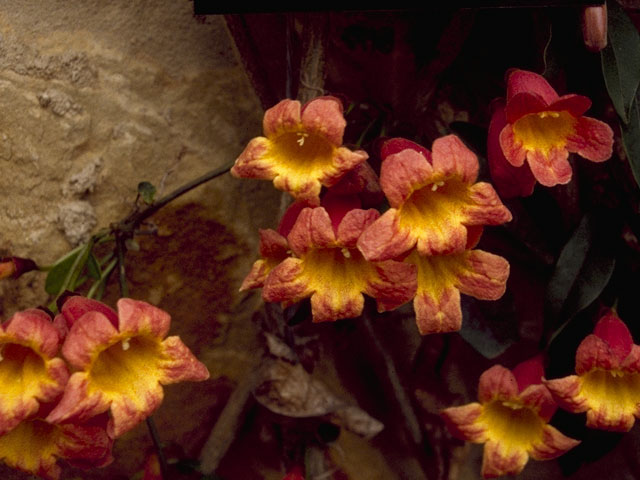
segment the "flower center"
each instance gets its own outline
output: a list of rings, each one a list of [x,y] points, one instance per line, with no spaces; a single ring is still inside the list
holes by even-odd
[[[309,287],[315,291],[330,289],[341,294],[354,291],[361,292],[365,289],[368,280],[374,272],[374,267],[366,261],[360,252],[355,248],[351,249],[344,247],[314,249],[304,256],[304,267],[310,279]]]
[[[332,165],[334,150],[334,146],[320,136],[312,133],[302,132],[288,132],[279,136],[272,141],[272,147],[271,154],[275,159],[277,165],[291,173],[291,172],[307,176],[316,176],[324,171]]]
[[[545,111],[526,115],[515,122],[513,128],[515,137],[522,142],[523,146],[526,150],[536,150],[548,154],[552,148],[564,148],[567,142],[567,137],[575,132],[576,118],[566,111],[559,112],[551,111]]]
[[[25,395],[35,395],[39,390],[39,386],[42,381],[48,378],[43,358],[32,349],[19,344],[7,343],[0,346],[0,383],[3,387],[3,397],[14,401],[18,401]]]
[[[486,424],[487,434],[491,440],[498,442],[507,450],[527,450],[534,442],[539,441],[542,437],[545,423],[535,411],[517,401],[509,401],[495,400],[484,405],[480,420]]]
[[[139,391],[143,392],[147,390],[150,384],[157,382],[158,376],[158,362],[161,357],[160,346],[158,340],[142,336],[125,338],[101,352],[97,357],[90,370],[90,376],[93,387],[112,394],[134,394]]]
[[[23,421],[15,428],[4,435],[0,436],[0,457],[9,466],[32,472],[38,471],[40,463],[49,459],[54,462],[53,455],[58,453],[57,441],[61,431],[59,427],[38,419]]]
[[[464,220],[462,213],[463,208],[468,202],[469,196],[467,183],[454,178],[436,179],[414,191],[399,209],[401,227],[407,227],[418,234],[428,235],[434,232],[443,232],[452,223]]]
[[[590,406],[595,410],[599,410],[610,411],[615,409],[618,412],[631,413],[635,413],[640,397],[640,374],[624,372],[619,370],[605,370],[595,369],[582,376],[582,385],[581,394],[587,398]]]
[[[427,292],[431,297],[435,299],[439,298],[445,289],[452,286],[456,286],[459,276],[463,271],[468,269],[467,253],[448,255],[422,256],[414,249],[405,261],[417,265],[417,283],[419,292]]]

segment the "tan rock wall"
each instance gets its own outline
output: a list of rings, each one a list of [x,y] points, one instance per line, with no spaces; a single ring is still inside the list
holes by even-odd
[[[152,181],[160,196],[207,171],[233,161],[250,138],[261,133],[262,110],[235,55],[222,17],[193,17],[192,3],[184,0],[134,1],[77,0],[69,2],[0,1],[0,253],[30,257],[42,264],[48,264],[93,233],[124,217],[131,210],[139,181]],[[131,252],[127,263],[132,297],[150,301],[171,312],[174,319],[171,334],[178,334],[210,368],[213,378],[241,376],[256,337],[250,317],[256,297],[238,299],[237,288],[255,257],[258,227],[274,226],[280,196],[265,182],[244,182],[225,175],[191,193],[149,220],[159,234],[139,237],[141,252]],[[163,442],[181,444],[188,456],[196,457],[228,393],[228,381],[211,381],[200,384],[165,388],[167,398],[157,417]],[[143,425],[117,442],[115,463],[109,469],[79,474],[84,478],[128,478],[140,469],[150,443]],[[46,303],[43,273],[31,272],[16,281],[0,281],[0,312],[3,320],[16,310]],[[118,294],[114,285],[105,299],[113,304]],[[69,471],[62,478],[74,478]]]

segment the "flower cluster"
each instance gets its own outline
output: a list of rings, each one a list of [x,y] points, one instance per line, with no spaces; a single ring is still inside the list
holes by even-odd
[[[537,460],[544,460],[556,458],[577,445],[578,441],[565,436],[548,423],[557,407],[547,387],[542,382],[543,378],[542,356],[537,356],[518,365],[511,371],[499,365],[495,365],[482,374],[479,381],[478,392],[479,403],[472,403],[464,406],[448,408],[442,411],[442,415],[452,434],[460,439],[472,442],[485,444],[482,467],[482,478],[494,478],[502,475],[519,473],[531,457]]]
[[[313,320],[317,322],[356,317],[362,313],[365,294],[376,299],[379,312],[391,310],[413,299],[419,331],[423,334],[459,330],[461,323],[460,292],[484,299],[497,299],[504,293],[510,265],[502,258],[473,248],[479,239],[484,225],[500,225],[512,218],[489,183],[477,182],[478,158],[454,135],[435,140],[432,152],[408,140],[394,138],[384,143],[381,154],[383,160],[379,179],[365,161],[368,155],[361,151],[352,152],[341,145],[345,123],[339,101],[330,97],[320,97],[301,107],[297,101],[285,100],[266,112],[264,123],[265,137],[254,138],[237,160],[231,172],[240,177],[274,179],[275,186],[291,193],[297,200],[285,214],[278,230],[261,230],[260,235],[261,260],[256,261],[240,290],[263,287],[263,299],[288,305],[310,297]],[[363,204],[382,197],[380,189],[392,207],[382,215],[375,209],[362,209]]]
[[[162,385],[187,380],[205,380],[209,375],[206,367],[198,361],[178,337],[166,337],[171,319],[167,313],[147,303],[130,299],[119,299],[117,313],[102,303],[74,295],[66,300],[59,315],[53,320],[42,310],[32,309],[16,313],[0,327],[0,458],[9,466],[50,479],[57,479],[61,471],[56,459],[63,459],[74,466],[87,467],[104,466],[112,461],[111,450],[114,439],[131,429],[159,406],[163,396]]]
[[[567,156],[572,152],[594,162],[603,162],[612,156],[613,131],[606,123],[583,115],[591,107],[591,101],[586,97],[574,94],[559,96],[543,77],[532,72],[520,70],[513,70],[508,73],[506,101],[500,100],[496,101],[489,130],[488,147],[488,159],[492,177],[500,194],[506,197],[531,195],[536,182],[548,187],[568,183],[572,176],[572,169]]]

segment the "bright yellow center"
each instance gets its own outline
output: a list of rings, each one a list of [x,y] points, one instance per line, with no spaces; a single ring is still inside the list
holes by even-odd
[[[59,452],[57,443],[62,432],[58,427],[38,419],[21,422],[17,427],[0,437],[0,458],[11,467],[18,467],[25,470],[35,472],[43,459],[49,459],[52,464],[53,460],[53,455]]]
[[[452,286],[456,286],[459,275],[468,269],[467,252],[451,255],[421,256],[414,249],[411,254],[407,257],[406,262],[417,265],[417,281],[419,293],[427,293],[431,298],[438,299],[446,289]]]
[[[464,220],[463,209],[469,202],[469,184],[455,178],[434,178],[431,182],[414,191],[399,209],[400,224],[401,228],[409,228],[419,236],[430,235],[446,235],[449,227],[452,223],[459,223]]]
[[[42,383],[49,380],[46,370],[45,362],[42,357],[30,348],[18,344],[8,343],[0,346],[0,384],[2,388],[0,395],[0,400],[5,408],[13,406],[23,398],[39,395]]]
[[[521,142],[526,150],[536,150],[548,154],[551,149],[556,148],[564,148],[567,142],[567,137],[574,133],[577,119],[569,113],[565,111],[559,112],[550,111],[528,114],[516,121],[513,126],[514,136]]]
[[[621,414],[633,414],[636,410],[636,406],[640,401],[640,373],[630,373],[613,370],[614,371],[596,369],[587,373],[582,376],[582,388],[580,393],[587,398],[590,407],[596,410],[607,412],[607,417],[612,418],[619,418]]]
[[[375,272],[375,268],[363,258],[362,254],[357,249],[335,248],[314,249],[304,256],[304,269],[309,279],[309,288],[314,291],[325,291],[329,289],[335,292],[339,296],[357,295],[366,289],[367,282]]]
[[[516,401],[503,401],[498,399],[483,405],[483,411],[478,421],[486,425],[488,439],[499,442],[506,451],[522,450],[529,450],[532,443],[541,441],[545,423],[536,412]]]
[[[274,160],[276,167],[281,171],[289,174],[302,176],[306,179],[318,177],[332,165],[335,147],[325,139],[316,134],[303,132],[287,132],[272,140],[270,155]]]
[[[137,336],[130,338],[125,338],[106,349],[98,355],[90,369],[91,388],[102,391],[109,398],[116,398],[124,395],[130,398],[144,398],[144,394],[153,388],[157,383],[161,372],[158,364],[164,359],[159,341],[153,337]]]

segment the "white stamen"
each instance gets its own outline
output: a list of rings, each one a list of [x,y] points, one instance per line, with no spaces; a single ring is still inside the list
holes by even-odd
[[[432,184],[431,190],[435,192],[440,187],[444,186],[445,182],[443,181],[439,181]]]
[[[351,258],[351,254],[349,250],[345,247],[344,246],[341,250],[344,257],[347,258]]]
[[[305,138],[309,136],[309,134],[308,133],[298,132],[297,135],[299,137],[297,140],[297,144],[298,142],[299,146],[303,146],[304,144]]]
[[[123,340],[121,344],[122,346],[123,351],[125,351],[129,349],[130,347],[130,339],[128,338],[124,340]]]
[[[544,118],[548,117],[557,118],[560,116],[560,112],[550,111],[548,112],[541,112],[538,114],[540,118]]]

